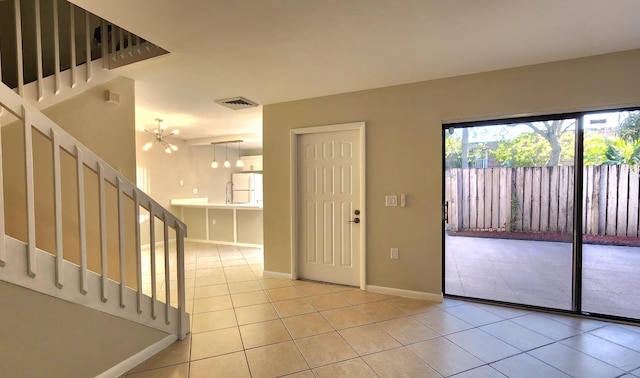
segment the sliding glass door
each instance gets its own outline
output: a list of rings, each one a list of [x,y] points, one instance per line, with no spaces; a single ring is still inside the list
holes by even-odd
[[[640,263],[639,218],[640,112],[589,113],[502,121],[447,125],[443,130],[445,159],[444,168],[444,294],[571,311],[593,313],[628,318],[639,318],[640,296],[635,289],[640,280]]]

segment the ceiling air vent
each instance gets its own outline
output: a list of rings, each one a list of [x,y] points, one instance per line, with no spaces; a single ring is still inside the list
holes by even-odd
[[[240,96],[236,97],[219,100],[215,100],[215,102],[221,105],[234,110],[244,109],[248,108],[257,107],[259,104]]]

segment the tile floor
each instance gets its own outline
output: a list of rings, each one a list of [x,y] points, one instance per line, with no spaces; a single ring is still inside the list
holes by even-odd
[[[186,261],[188,306],[192,314],[192,333],[186,340],[177,342],[129,372],[126,377],[136,378],[151,377],[415,377],[640,377],[640,327],[447,299],[441,304],[371,293],[347,287],[309,282],[263,278],[262,250],[207,244],[187,243]]]

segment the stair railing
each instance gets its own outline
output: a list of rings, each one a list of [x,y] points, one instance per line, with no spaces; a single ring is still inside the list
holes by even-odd
[[[79,292],[60,297],[80,297],[79,304],[93,301],[105,303],[118,300],[118,306],[123,310],[130,302],[135,290],[136,314],[125,318],[154,327],[155,322],[160,321],[163,325],[155,329],[172,330],[183,340],[189,331],[189,320],[185,304],[185,258],[184,241],[187,226],[64,130],[5,85],[0,84],[0,105],[24,124],[24,138],[27,209],[27,239],[25,248],[26,260],[21,281],[27,286],[41,275],[56,277],[45,291],[54,294],[63,292],[66,274],[79,278]],[[54,273],[41,271],[37,263],[43,258],[37,256],[40,252],[36,247],[36,225],[35,202],[33,134],[34,129],[52,142],[53,184],[55,219],[55,251],[47,251],[55,258]],[[63,150],[75,158],[76,163],[80,256],[79,266],[70,263],[64,259],[63,240],[61,160],[60,155]],[[84,176],[85,166],[96,173],[99,179],[98,191],[99,205],[99,224],[101,272],[91,272],[87,266],[87,224],[86,220]],[[150,219],[150,256],[152,262],[150,268],[152,292],[150,302],[143,292],[142,250],[140,236],[140,209],[148,211]],[[156,244],[154,239],[156,218],[164,223],[163,229],[165,297],[165,303],[158,301],[156,289]],[[118,232],[111,234],[107,233],[105,184],[111,184],[117,191]],[[125,234],[130,232],[135,235],[135,242],[137,289],[127,287],[126,270],[132,268],[125,263]],[[119,283],[108,279],[107,238],[117,238],[119,251]],[[177,280],[177,315],[171,305],[171,283],[170,245],[170,229],[176,232],[175,244]],[[7,270],[12,259],[11,253],[19,254],[12,246],[18,241],[6,235],[0,245],[0,279],[3,270]],[[0,147],[0,235],[5,235],[4,187],[2,167],[2,152]],[[124,209],[125,196],[134,202],[134,230],[125,229],[126,217]],[[89,275],[100,275],[99,293],[91,292]],[[118,284],[117,298],[111,298],[109,287]],[[164,306],[164,314],[159,317],[158,306]],[[178,324],[171,324],[171,319],[176,319]],[[138,319],[147,313],[143,321]],[[94,308],[100,309],[99,303]]]

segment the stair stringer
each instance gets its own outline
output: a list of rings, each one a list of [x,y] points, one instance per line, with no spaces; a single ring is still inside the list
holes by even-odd
[[[62,272],[64,276],[62,289],[55,285],[55,269],[56,260],[55,256],[36,248],[36,276],[32,278],[27,273],[27,244],[6,235],[4,240],[7,256],[6,266],[0,267],[0,280],[4,281],[64,300],[81,305],[175,335],[179,335],[179,311],[173,307],[168,307],[163,303],[155,300],[155,320],[152,316],[152,298],[145,295],[141,296],[142,300],[140,304],[141,312],[137,311],[137,292],[127,287],[125,291],[124,302],[125,308],[121,307],[119,302],[120,284],[108,279],[107,296],[108,300],[104,303],[101,298],[101,278],[97,273],[87,271],[87,293],[83,295],[80,290],[80,266],[64,260]],[[189,329],[189,316],[185,313],[182,319],[183,324]]]

